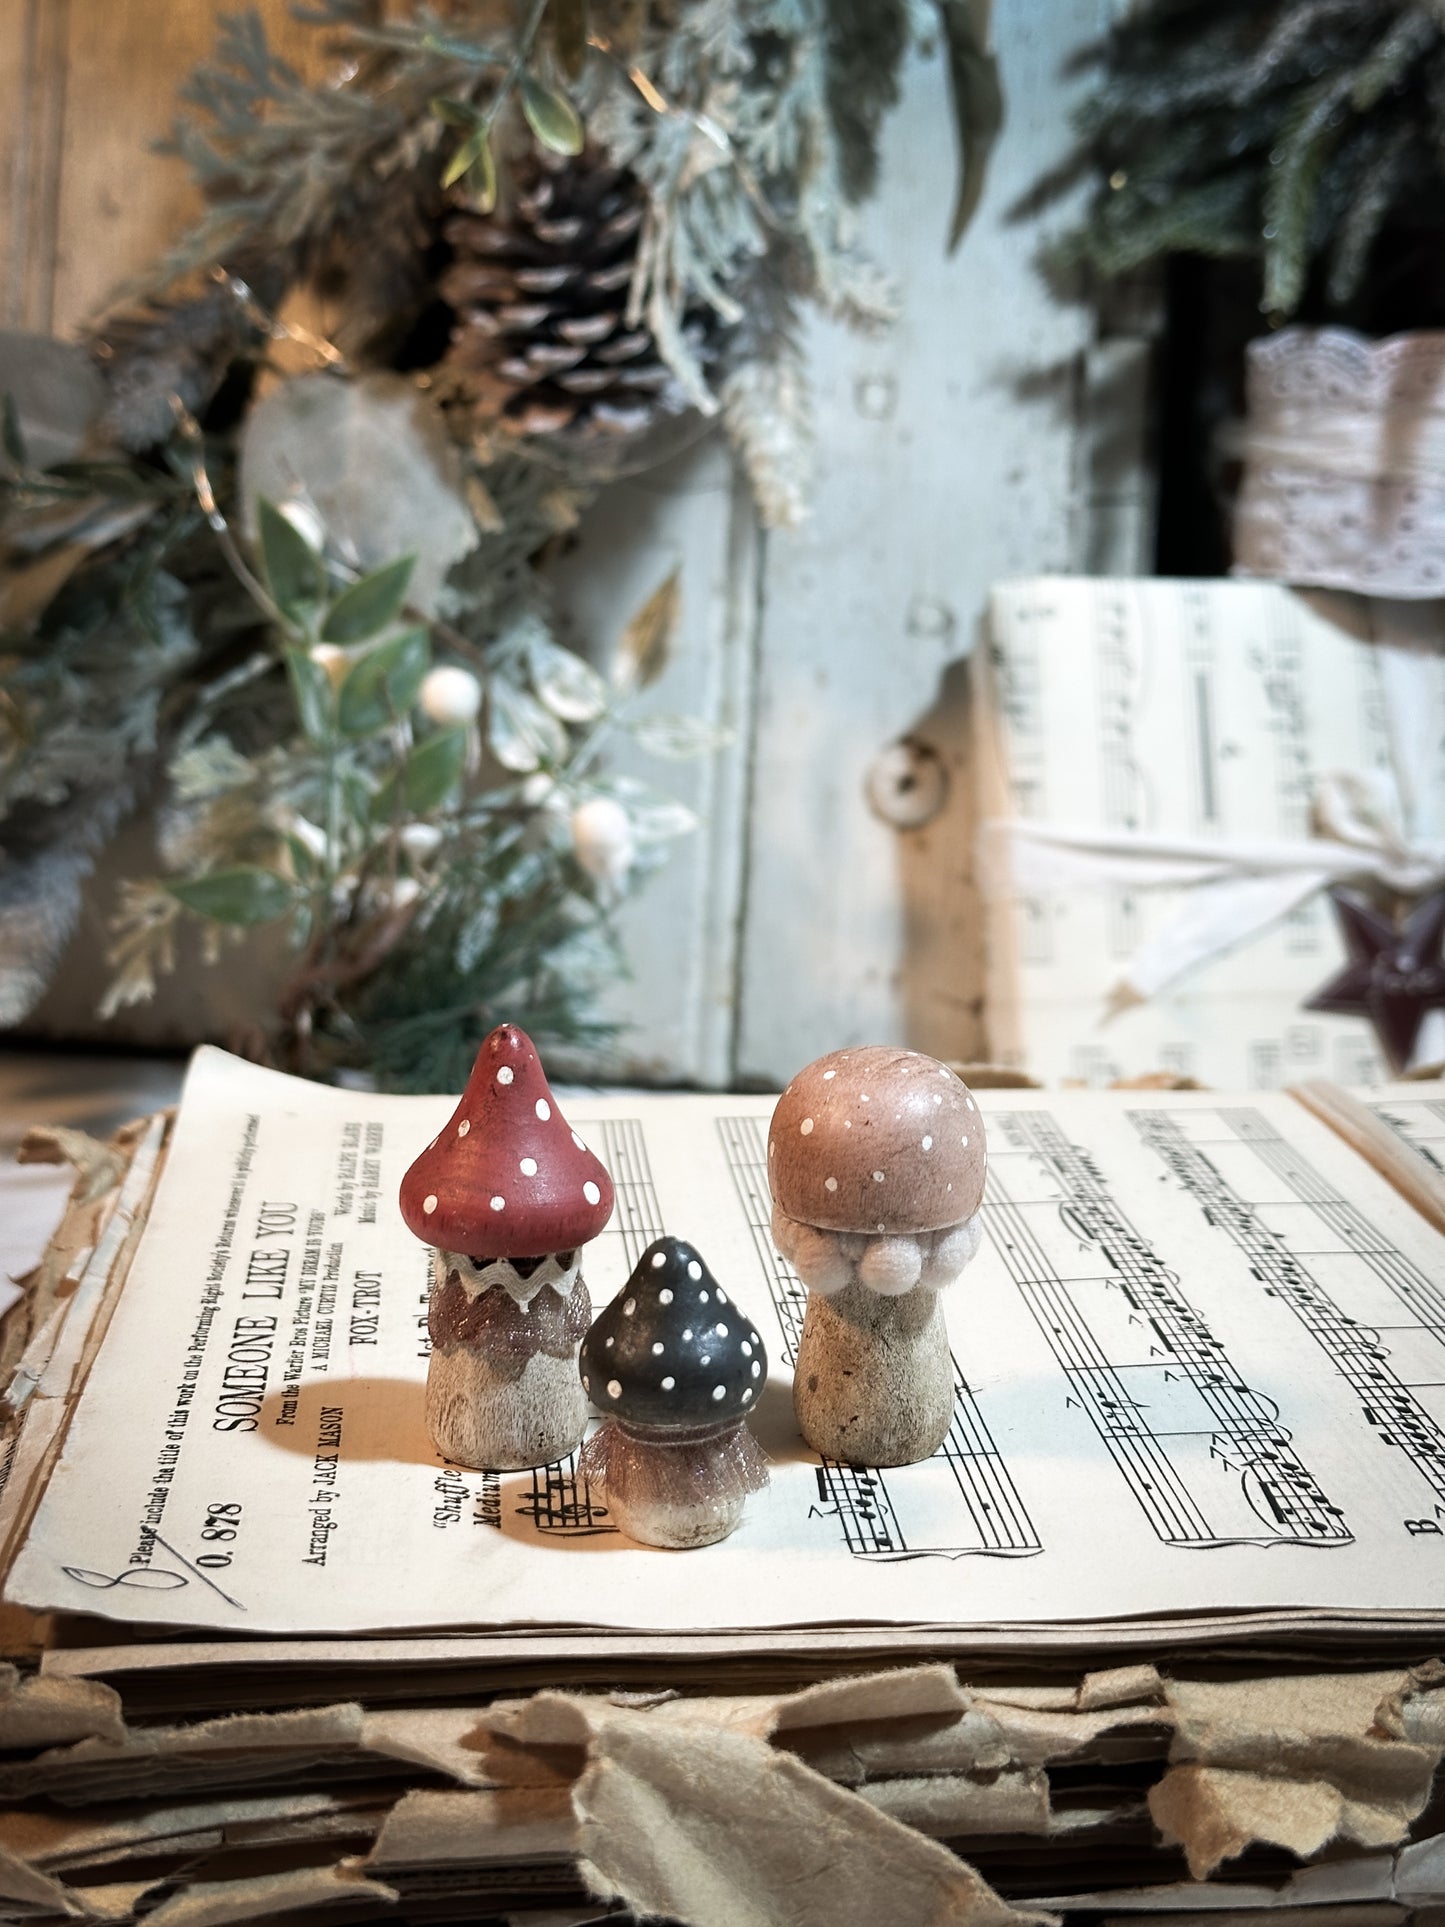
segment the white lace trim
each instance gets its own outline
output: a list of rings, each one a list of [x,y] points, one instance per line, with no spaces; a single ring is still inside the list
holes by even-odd
[[[438,1286],[444,1284],[451,1273],[456,1275],[468,1299],[474,1301],[490,1288],[502,1288],[523,1308],[544,1288],[551,1288],[564,1301],[573,1292],[580,1269],[580,1253],[571,1253],[571,1263],[564,1268],[555,1254],[548,1255],[526,1278],[519,1275],[510,1259],[498,1258],[479,1265],[468,1255],[437,1250],[434,1255],[434,1265]]]
[[[1445,595],[1445,332],[1421,332],[1372,341],[1346,330],[1291,328],[1250,344],[1244,478],[1234,517],[1235,574],[1414,600]]]

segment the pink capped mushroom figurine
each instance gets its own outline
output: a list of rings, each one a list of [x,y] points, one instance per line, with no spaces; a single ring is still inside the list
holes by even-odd
[[[444,1458],[469,1467],[505,1470],[547,1465],[574,1450],[582,1440],[588,1412],[575,1361],[592,1312],[580,1265],[582,1247],[604,1229],[613,1209],[613,1187],[608,1172],[561,1116],[532,1042],[517,1026],[502,1024],[483,1041],[465,1091],[448,1124],[411,1166],[401,1183],[400,1206],[406,1225],[434,1251],[428,1322],[431,1341],[426,1407],[431,1437]]]
[[[768,1155],[773,1241],[810,1291],[794,1377],[794,1408],[803,1437],[821,1455],[861,1466],[902,1466],[931,1456],[947,1434],[954,1406],[954,1369],[939,1294],[975,1255],[981,1240],[980,1208],[987,1164],[983,1120],[968,1089],[949,1068],[920,1053],[887,1047],[860,1047],[827,1054],[798,1073],[779,1099],[770,1124]]]

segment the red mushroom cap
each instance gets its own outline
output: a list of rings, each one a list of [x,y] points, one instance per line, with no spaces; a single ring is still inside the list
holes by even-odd
[[[607,1170],[566,1123],[553,1097],[534,1044],[517,1026],[503,1023],[483,1041],[466,1088],[447,1126],[409,1168],[400,1187],[400,1210],[410,1230],[429,1245],[479,1258],[538,1256],[577,1248],[600,1233],[613,1211],[614,1192]]]

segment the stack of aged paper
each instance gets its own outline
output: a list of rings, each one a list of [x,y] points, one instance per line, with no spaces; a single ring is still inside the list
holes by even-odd
[[[691,1237],[763,1334],[774,1371],[754,1424],[774,1474],[732,1539],[690,1555],[633,1546],[570,1461],[522,1475],[470,1472],[438,1461],[423,1425],[428,1261],[394,1210],[400,1172],[449,1114],[448,1100],[377,1097],[299,1084],[208,1050],[196,1057],[177,1121],[145,1120],[113,1147],[39,1144],[82,1161],[77,1191],[37,1290],[0,1513],[12,1669],[0,1708],[0,1917],[185,1923],[306,1918],[585,1920],[616,1904],[697,1923],[1015,1921],[1067,1913],[1276,1915],[1306,1908],[1318,1927],[1383,1927],[1445,1892],[1445,1821],[1430,1793],[1445,1734],[1445,1104],[1430,1084],[1372,1094],[984,1093],[991,1154],[985,1249],[948,1296],[958,1378],[954,1428],[932,1462],[876,1473],[811,1458],[793,1429],[788,1382],[805,1296],[767,1238],[766,1099],[632,1096],[569,1103],[569,1117],[615,1174],[619,1207],[586,1266],[601,1304],[664,1229]]]

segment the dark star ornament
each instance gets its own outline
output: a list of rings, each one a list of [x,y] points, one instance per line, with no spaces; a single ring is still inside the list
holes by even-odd
[[[1349,958],[1344,967],[1306,1002],[1305,1009],[1368,1018],[1392,1067],[1398,1074],[1407,1068],[1424,1018],[1432,1009],[1445,1008],[1445,960],[1441,953],[1445,930],[1445,887],[1425,897],[1397,921],[1357,891],[1337,886],[1329,891]]]

